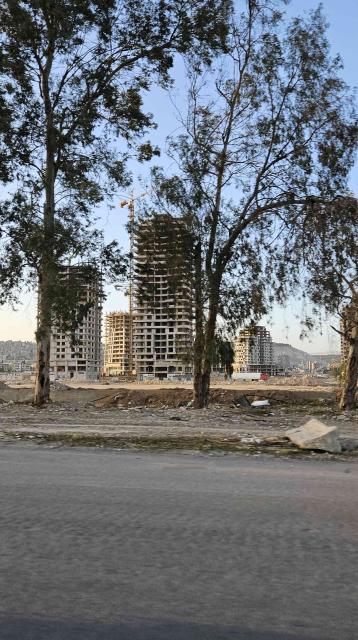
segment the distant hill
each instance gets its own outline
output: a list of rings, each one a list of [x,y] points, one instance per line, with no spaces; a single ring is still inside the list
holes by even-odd
[[[277,343],[273,342],[274,356],[275,362],[284,366],[288,366],[288,362],[293,365],[298,365],[302,363],[306,363],[308,361],[315,361],[324,364],[336,360],[340,358],[340,354],[313,354],[296,348],[287,343]]]
[[[278,362],[287,358],[293,364],[298,364],[302,362],[305,362],[311,358],[310,354],[308,352],[296,348],[287,343],[279,343],[273,342],[274,360]]]
[[[276,363],[285,367],[292,365],[296,366],[302,363],[305,363],[310,360],[322,363],[330,362],[340,358],[340,354],[312,354],[294,347],[287,343],[281,343],[273,342],[274,360]],[[36,343],[27,341],[0,341],[0,362],[4,362],[24,360],[34,360],[36,353]]]
[[[24,341],[13,341],[9,340],[7,341],[0,341],[0,362],[6,362],[24,360],[34,360],[36,353],[36,345],[34,342]]]

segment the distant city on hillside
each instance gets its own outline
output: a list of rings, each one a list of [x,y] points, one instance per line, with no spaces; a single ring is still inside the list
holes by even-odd
[[[24,341],[14,341],[9,340],[5,341],[0,341],[0,376],[2,377],[10,374],[13,376],[32,372],[36,354],[36,345],[34,342]]]
[[[16,341],[8,340],[6,341],[0,341],[0,362],[10,361],[15,360],[30,360],[35,358],[36,350],[36,343],[28,341]]]
[[[322,364],[328,363],[335,360],[341,356],[337,353],[333,354],[312,354],[294,347],[287,343],[272,342],[273,346],[274,361],[279,364],[288,363],[292,366],[296,366],[303,362],[313,360]],[[28,341],[14,341],[9,340],[5,341],[0,341],[0,363],[4,363],[24,361],[34,361],[36,353],[36,343]]]

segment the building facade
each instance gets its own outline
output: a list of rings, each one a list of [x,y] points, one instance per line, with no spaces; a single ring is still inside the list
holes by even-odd
[[[309,360],[308,362],[307,360],[306,366],[307,370],[312,374],[316,372],[318,368],[318,363],[315,361]]]
[[[126,376],[130,375],[129,357],[130,355],[130,338],[131,334],[130,321],[130,316],[128,312],[119,311],[107,314],[105,320],[105,337],[104,360],[104,376]]]
[[[85,315],[73,333],[59,329],[58,325],[54,326],[51,337],[50,358],[50,375],[52,379],[96,380],[100,377],[101,365],[101,330],[102,308],[102,279],[99,273],[90,279],[84,275],[85,271],[79,266],[69,266],[64,268],[61,276],[62,282],[68,283],[69,287],[76,277],[79,282],[80,297],[79,301],[81,305],[90,305]]]
[[[234,372],[259,372],[270,375],[274,375],[277,371],[277,367],[274,362],[272,338],[270,333],[264,326],[257,326],[244,329],[240,331],[238,336],[235,341],[235,351]]]
[[[180,221],[168,215],[162,214],[139,222],[134,237],[133,336],[134,358],[137,376],[141,379],[178,379],[191,375],[192,371],[191,354],[193,335],[193,292],[190,260],[186,249],[188,238]]]

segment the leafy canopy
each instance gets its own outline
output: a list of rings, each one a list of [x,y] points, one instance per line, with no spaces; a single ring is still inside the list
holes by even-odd
[[[181,117],[182,132],[169,142],[169,152],[178,169],[170,176],[157,167],[153,177],[157,201],[155,206],[179,216],[186,215],[202,246],[202,284],[206,309],[218,315],[233,327],[251,317],[258,317],[270,308],[274,296],[281,301],[288,294],[290,281],[298,277],[286,249],[294,237],[311,233],[307,221],[315,221],[318,205],[324,206],[347,193],[347,179],[357,143],[357,121],[352,94],[340,76],[341,60],[330,55],[326,24],[321,7],[306,16],[289,20],[278,10],[283,2],[247,1],[245,9],[234,17],[229,32],[226,51],[204,76],[193,72],[191,76],[188,112]],[[335,208],[325,208],[327,216],[336,216]]]
[[[66,262],[89,262],[106,265],[115,280],[123,275],[125,267],[116,243],[106,246],[92,213],[100,203],[113,197],[119,187],[126,188],[131,180],[126,161],[133,156],[144,162],[160,152],[142,137],[155,125],[152,116],[143,110],[142,94],[150,89],[152,82],[167,86],[170,82],[170,71],[175,53],[189,54],[196,63],[209,62],[213,53],[224,45],[226,34],[226,19],[230,6],[229,0],[94,0],[5,0],[0,6],[0,180],[8,186],[0,208],[0,303],[15,299],[22,286],[33,286],[43,265],[44,254],[51,255],[53,274]],[[52,214],[45,222],[46,199],[53,188]],[[53,177],[48,168],[53,166]]]

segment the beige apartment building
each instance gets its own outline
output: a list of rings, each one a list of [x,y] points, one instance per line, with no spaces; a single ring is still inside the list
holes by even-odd
[[[130,316],[128,312],[120,311],[115,311],[106,315],[105,320],[105,337],[104,360],[104,376],[126,376],[130,375],[129,357],[130,355],[130,339],[131,333],[130,320]]]
[[[243,329],[239,333],[235,341],[235,349],[234,372],[259,372],[271,375],[276,374],[277,367],[274,362],[272,339],[270,332],[264,326],[256,326]]]
[[[159,214],[151,218],[140,221],[134,235],[134,271],[133,302],[134,322],[133,339],[135,367],[139,379],[179,379],[192,375],[193,312],[193,292],[190,260],[186,251],[186,242],[188,238],[183,225],[180,221],[168,215]]]
[[[54,326],[51,337],[50,356],[50,378],[55,379],[96,380],[100,377],[101,365],[101,329],[102,307],[102,279],[100,273],[89,281],[83,277],[83,283],[81,287],[81,304],[91,303],[92,305],[74,333],[75,341],[73,341],[70,333],[59,330],[58,326]],[[74,278],[81,278],[81,266],[68,266],[63,269],[62,277],[70,283]]]

